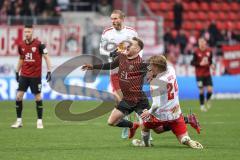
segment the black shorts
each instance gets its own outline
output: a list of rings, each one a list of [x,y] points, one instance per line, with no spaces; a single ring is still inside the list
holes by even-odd
[[[128,115],[132,113],[134,111],[139,115],[141,115],[142,114],[144,109],[150,109],[150,105],[149,104],[148,99],[142,99],[144,100],[140,100],[137,104],[133,105],[129,105],[129,103],[123,100],[119,102],[118,107],[117,105],[116,109],[120,110],[123,114]]]
[[[207,86],[213,86],[212,80],[211,76],[207,76],[205,77],[199,77],[195,78],[197,79],[197,84],[199,88],[201,88]]]
[[[32,93],[35,94],[41,93],[41,88],[42,86],[41,81],[41,77],[33,78],[21,76],[19,78],[19,82],[18,91],[22,91],[26,92],[29,86],[30,88]]]

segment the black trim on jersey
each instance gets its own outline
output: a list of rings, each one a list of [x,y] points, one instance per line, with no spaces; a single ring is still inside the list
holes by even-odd
[[[93,65],[93,69],[96,69],[109,70],[117,68],[119,65],[119,57],[117,57],[113,62],[109,63],[100,64],[96,65]]]
[[[40,44],[39,46],[39,50],[41,54],[46,54],[42,51],[46,48],[45,44]]]

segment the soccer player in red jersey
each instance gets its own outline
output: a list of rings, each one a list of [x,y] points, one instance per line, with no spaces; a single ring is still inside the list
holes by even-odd
[[[147,68],[141,57],[140,58],[139,53],[143,48],[144,44],[139,38],[133,37],[128,46],[125,52],[119,54],[117,58],[113,62],[104,64],[94,65],[87,64],[81,67],[84,70],[100,69],[107,70],[113,69],[119,67],[118,75],[119,79],[119,85],[121,90],[123,94],[123,98],[117,105],[113,110],[108,120],[108,124],[111,126],[125,127],[130,128],[129,137],[130,138],[133,136],[136,130],[139,126],[138,123],[134,123],[130,121],[122,118],[127,115],[128,115],[134,111],[139,115],[141,115],[144,109],[148,109],[150,108],[147,97],[142,89],[144,81],[144,77],[147,72]],[[144,129],[146,130],[142,130],[142,137],[147,147],[150,145],[149,136],[150,138],[150,133],[148,129]]]
[[[212,62],[212,54],[211,50],[207,47],[207,43],[205,39],[203,38],[199,38],[198,43],[199,47],[196,50],[194,54],[193,59],[191,63],[194,67],[195,65],[195,71],[197,83],[199,90],[199,95],[200,107],[201,111],[206,111],[210,108],[210,104],[209,101],[211,97],[212,93],[212,87],[213,85],[210,70],[210,68],[214,69],[215,68]],[[204,94],[204,89],[207,88],[206,103],[205,102],[206,106],[204,104],[205,99]]]
[[[47,70],[48,70],[46,78],[48,82],[51,80],[51,70],[50,59],[48,55],[48,52],[45,45],[41,43],[38,39],[33,38],[33,29],[32,25],[25,25],[24,30],[25,40],[20,43],[18,47],[18,51],[20,56],[17,66],[16,71],[16,79],[18,83],[18,89],[16,97],[16,110],[17,118],[16,122],[10,127],[15,128],[19,128],[23,126],[22,119],[22,113],[23,107],[22,100],[25,92],[27,91],[28,87],[30,87],[31,91],[35,96],[37,115],[37,128],[42,130],[43,126],[42,119],[43,107],[41,93],[41,85],[42,63],[42,57],[43,57],[47,65]]]

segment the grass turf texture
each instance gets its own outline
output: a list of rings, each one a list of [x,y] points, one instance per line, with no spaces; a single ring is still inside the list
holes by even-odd
[[[239,124],[240,100],[216,100],[212,102],[212,107],[207,113],[199,112],[198,101],[181,101],[182,110],[185,114],[189,112],[190,107],[197,114],[203,129],[199,136],[189,125],[188,127],[191,138],[202,143],[205,148],[202,150],[196,150],[190,149],[178,143],[174,135],[170,132],[159,135],[153,134],[154,142],[154,147],[150,148],[136,148],[131,145],[131,140],[124,140],[120,138],[121,129],[107,126],[106,122],[109,113],[99,118],[84,122],[65,122],[60,120],[55,116],[54,107],[57,102],[49,101],[44,101],[44,123],[45,129],[41,130],[36,129],[36,113],[34,101],[25,101],[23,115],[23,128],[17,129],[11,129],[10,126],[15,120],[15,110],[13,101],[4,101],[0,102],[0,159],[29,160],[37,159],[40,160],[91,160],[95,159],[114,160],[122,159],[127,160],[141,159],[184,160],[230,160],[239,159],[240,155],[240,141],[239,137],[240,129]],[[71,109],[72,113],[78,113],[83,112],[95,107],[99,103],[95,102],[89,102],[75,101]],[[140,138],[139,130],[136,137]]]

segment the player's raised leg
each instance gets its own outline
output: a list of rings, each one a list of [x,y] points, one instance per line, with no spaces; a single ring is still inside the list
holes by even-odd
[[[16,97],[16,111],[17,119],[15,123],[10,126],[13,128],[19,128],[23,126],[22,119],[22,113],[23,107],[22,100],[24,95],[24,91],[18,91]]]
[[[108,121],[108,125],[112,126],[123,127],[132,128],[133,124],[132,122],[124,119],[122,118],[125,116],[122,111],[121,111],[118,109],[114,108],[110,116],[109,117]]]

